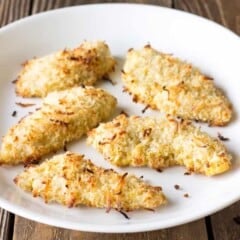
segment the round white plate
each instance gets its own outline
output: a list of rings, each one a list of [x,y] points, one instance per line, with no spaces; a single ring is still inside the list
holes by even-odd
[[[217,211],[240,199],[240,146],[240,117],[240,80],[240,42],[238,37],[228,30],[214,23],[199,17],[182,12],[165,8],[144,5],[122,4],[102,4],[67,8],[48,12],[26,18],[0,29],[0,110],[1,114],[0,135],[3,136],[9,128],[30,111],[34,110],[36,106],[29,108],[18,107],[15,102],[36,102],[40,100],[26,99],[21,99],[15,96],[14,87],[11,81],[15,79],[21,67],[21,63],[35,56],[41,56],[66,47],[74,47],[78,45],[84,40],[105,40],[109,45],[113,54],[118,59],[118,67],[112,78],[117,84],[113,86],[108,82],[98,84],[117,97],[119,102],[118,111],[123,110],[130,114],[140,115],[144,106],[140,104],[134,104],[129,96],[122,92],[120,73],[125,55],[130,47],[139,48],[148,43],[158,50],[172,54],[190,62],[201,69],[205,73],[213,77],[216,84],[223,89],[233,104],[235,116],[232,122],[226,127],[219,128],[203,125],[202,128],[216,138],[218,132],[231,139],[226,144],[228,149],[233,155],[233,169],[227,173],[214,177],[209,177],[193,174],[189,176],[184,175],[185,169],[181,167],[173,167],[165,170],[161,173],[151,169],[143,168],[135,169],[129,168],[116,170],[121,172],[126,171],[134,173],[138,176],[143,175],[145,180],[154,185],[161,185],[170,203],[154,212],[144,211],[128,212],[130,220],[125,219],[122,215],[114,211],[107,213],[102,209],[98,209],[82,207],[70,209],[56,204],[45,204],[41,199],[37,199],[17,188],[12,180],[16,174],[22,171],[23,167],[0,167],[0,206],[18,215],[47,224],[78,230],[100,232],[133,232],[159,229],[173,226],[195,220]],[[71,150],[87,155],[98,165],[112,167],[93,148],[85,146],[85,138],[67,147]],[[11,114],[15,109],[18,115],[12,118]],[[174,188],[175,183],[181,186],[180,191]],[[146,115],[157,114],[147,109]],[[189,198],[182,197],[185,193],[189,194]]]

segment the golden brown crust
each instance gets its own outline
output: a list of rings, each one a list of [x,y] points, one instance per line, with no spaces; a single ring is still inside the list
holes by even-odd
[[[132,116],[128,118],[124,115],[120,115],[110,122],[101,124],[96,128],[89,132],[87,142],[97,149],[105,158],[113,164],[121,167],[128,166],[148,166],[152,168],[159,169],[174,165],[182,165],[191,171],[208,175],[213,175],[228,171],[231,165],[231,156],[227,151],[222,143],[217,139],[212,138],[207,134],[195,127],[188,121],[177,121],[171,118],[164,118],[142,117]]]
[[[57,202],[70,207],[82,205],[108,209],[113,208],[126,211],[148,208],[152,209],[158,207],[166,202],[166,199],[162,192],[160,187],[153,187],[145,183],[140,179],[132,175],[125,174],[121,175],[110,169],[105,169],[96,166],[89,160],[85,160],[83,156],[68,152],[66,154],[58,155],[37,166],[31,166],[26,169],[14,179],[14,182],[21,188],[26,191],[32,192],[34,197],[40,196],[47,202]]]
[[[105,43],[100,41],[98,42],[85,42],[77,48],[72,50],[63,50],[44,57],[32,59],[23,64],[23,68],[19,74],[16,84],[16,93],[21,96],[26,97],[44,97],[50,92],[57,90],[64,90],[75,86],[86,85],[86,86],[93,85],[98,80],[107,75],[114,70],[115,65],[115,61],[111,55],[109,48]]]
[[[30,115],[24,118],[11,128],[3,139],[0,154],[0,163],[5,164],[10,164],[27,163],[37,161],[44,155],[51,152],[54,152],[64,147],[66,143],[78,139],[89,130],[94,127],[100,122],[106,120],[112,113],[116,105],[116,99],[104,90],[91,87],[83,88],[79,87],[68,90],[50,93],[43,101],[42,107]]]
[[[198,69],[168,54],[161,53],[146,45],[144,48],[138,51],[136,50],[132,50],[128,52],[122,75],[122,78],[125,85],[124,91],[129,92],[133,97],[133,101],[144,103],[153,109],[157,109],[164,113],[188,119],[197,120],[207,122],[211,125],[222,126],[227,124],[230,120],[232,116],[232,108],[229,101],[220,90],[215,87],[212,79],[200,73]]]

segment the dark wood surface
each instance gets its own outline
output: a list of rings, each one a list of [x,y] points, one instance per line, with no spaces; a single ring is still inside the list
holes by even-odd
[[[131,234],[105,234],[81,232],[53,227],[31,221],[9,213],[1,208],[0,213],[0,225],[1,229],[0,234],[0,239],[8,240],[12,239],[17,240],[75,240],[79,239],[90,240],[96,239],[103,240],[107,239],[118,240],[136,240],[140,239],[157,240],[211,240],[240,240],[240,226],[234,218],[240,215],[240,201],[233,205],[213,215],[197,221],[172,228],[157,231]],[[89,3],[108,2],[132,2],[153,4],[181,10],[203,16],[219,23],[239,34],[240,34],[240,0],[148,0],[114,1],[108,0],[104,1],[98,0],[0,0],[0,26],[4,26],[8,23],[32,14],[48,10],[62,7]]]

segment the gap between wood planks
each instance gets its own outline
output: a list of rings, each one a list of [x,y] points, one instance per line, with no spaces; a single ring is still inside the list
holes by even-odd
[[[205,217],[205,222],[208,238],[208,240],[215,240],[213,230],[211,221],[211,217],[210,216],[206,216],[208,217]]]
[[[34,0],[30,0],[29,9],[28,16],[29,14],[29,16],[33,14],[33,4]]]

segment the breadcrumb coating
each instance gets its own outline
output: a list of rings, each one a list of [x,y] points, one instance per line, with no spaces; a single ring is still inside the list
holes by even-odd
[[[230,120],[232,116],[232,108],[230,102],[223,94],[223,92],[214,86],[213,79],[204,75],[196,68],[187,63],[168,54],[160,53],[148,45],[140,50],[131,50],[128,52],[122,75],[122,79],[125,85],[125,91],[131,93],[135,102],[140,102],[145,104],[153,109],[157,109],[164,113],[180,117],[184,119],[198,120],[209,123],[211,125],[222,126],[227,124]]]
[[[78,139],[92,128],[97,126],[98,123],[107,119],[112,113],[117,103],[116,99],[104,90],[91,87],[81,88],[83,87],[76,87],[68,90],[50,93],[43,101],[42,107],[38,110],[22,119],[14,126],[10,128],[5,137],[3,137],[0,153],[0,164],[12,164],[25,163],[25,164],[39,160],[43,155],[54,152],[64,147],[66,143]]]
[[[110,52],[108,45],[103,42],[100,41],[96,42],[85,42],[78,47],[72,50],[70,49],[66,49],[43,57],[30,60],[25,63],[23,68],[19,74],[16,84],[16,93],[24,97],[44,97],[50,92],[58,90],[64,90],[76,86],[84,85],[85,86],[93,85],[96,81],[107,75],[114,70],[115,65],[115,61]]]
[[[89,160],[85,160],[83,156],[68,152],[65,154],[55,156],[51,159],[46,161],[39,165],[31,166],[26,169],[15,178],[14,181],[19,187],[26,191],[32,192],[33,196],[36,197],[41,196],[46,202],[56,202],[71,207],[81,205],[91,206],[92,207],[122,210],[127,211],[148,208],[152,209],[158,207],[166,202],[166,198],[162,192],[160,187],[154,187],[147,184],[140,179],[132,175],[126,173],[122,175],[110,169],[104,169],[95,165]]]
[[[190,171],[204,174],[209,176],[219,174],[228,170],[231,165],[231,156],[227,151],[223,144],[217,139],[212,138],[208,134],[203,132],[198,128],[192,125],[190,121],[178,121],[170,117],[166,118],[140,117],[135,116],[127,117],[124,115],[118,115],[113,121],[101,124],[96,128],[89,132],[87,142],[95,148],[109,161],[113,164],[121,167],[130,166],[148,166],[155,169],[159,169],[174,165],[183,165]]]

